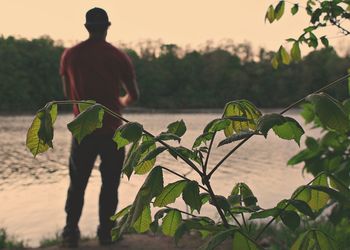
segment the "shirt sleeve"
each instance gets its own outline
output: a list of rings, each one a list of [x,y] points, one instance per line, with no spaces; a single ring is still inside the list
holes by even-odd
[[[63,76],[67,74],[67,53],[68,49],[65,49],[63,53],[62,54],[60,61],[60,67],[59,72],[61,76]]]

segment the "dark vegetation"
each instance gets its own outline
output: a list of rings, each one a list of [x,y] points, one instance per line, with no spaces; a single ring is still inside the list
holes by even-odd
[[[240,44],[226,43],[215,47],[209,45],[201,50],[185,50],[175,45],[163,45],[158,43],[150,42],[133,49],[126,49],[133,61],[142,95],[140,100],[135,106],[145,108],[165,109],[200,108],[221,108],[229,101],[236,99],[251,99],[259,107],[269,108],[274,107],[282,107],[319,88],[340,76],[345,74],[350,65],[349,55],[342,57],[338,56],[332,47],[312,52],[306,56],[299,62],[294,62],[287,66],[282,66],[276,71],[270,66],[274,53],[261,48],[256,56],[249,44]],[[11,111],[35,111],[49,101],[63,99],[60,78],[58,73],[60,56],[64,48],[48,37],[29,40],[0,36],[0,111],[4,112]],[[337,98],[345,98],[346,87],[339,87],[332,90],[331,94]]]

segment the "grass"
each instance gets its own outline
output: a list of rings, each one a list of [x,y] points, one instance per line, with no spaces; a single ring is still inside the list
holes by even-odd
[[[40,240],[40,247],[47,247],[60,245],[62,241],[61,233],[57,231],[53,237],[45,237]],[[94,237],[86,236],[82,236],[80,240],[82,242],[90,240],[94,239],[92,238]]]
[[[9,235],[7,234],[5,229],[1,228],[0,231],[0,249],[24,249],[25,247],[23,241],[19,241],[13,238],[14,237],[9,237]]]

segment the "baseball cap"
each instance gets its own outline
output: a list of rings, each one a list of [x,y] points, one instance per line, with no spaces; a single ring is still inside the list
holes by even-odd
[[[108,25],[108,26],[112,23],[110,22],[106,11],[100,8],[95,7],[86,12],[86,21],[85,25]]]

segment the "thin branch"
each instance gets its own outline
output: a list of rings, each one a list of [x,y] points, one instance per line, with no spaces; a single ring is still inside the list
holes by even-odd
[[[208,151],[207,153],[205,162],[203,166],[203,173],[206,174],[208,163],[212,147],[216,134],[216,132],[214,133],[209,145]]]
[[[229,210],[228,212],[230,215],[235,221],[238,226],[242,229],[242,225],[240,223],[231,211]]]
[[[305,185],[287,201],[284,207],[280,210],[278,212],[263,228],[258,234],[255,240],[258,240],[264,232],[276,218],[278,218],[285,209],[290,205],[290,201],[293,200],[302,192],[314,181],[320,176],[326,173],[324,172],[320,172],[317,176],[308,183]]]
[[[160,166],[161,168],[181,178],[188,181],[192,181],[190,179],[183,175],[179,174],[172,170],[168,168],[161,166]],[[205,187],[199,184],[197,185],[202,188],[204,190],[208,192],[208,189]]]
[[[210,178],[214,172],[218,169],[226,159],[230,156],[247,141],[255,134],[253,134],[243,140],[238,144],[228,153],[224,156],[222,160],[216,164],[216,166],[212,169],[208,175],[209,180]],[[347,74],[331,82],[325,86],[311,93],[310,95],[312,94],[316,94],[324,91],[335,85],[340,82],[350,77],[350,74]],[[309,95],[308,95],[288,106],[283,110],[280,113],[281,115],[285,113],[296,106],[303,102]]]

